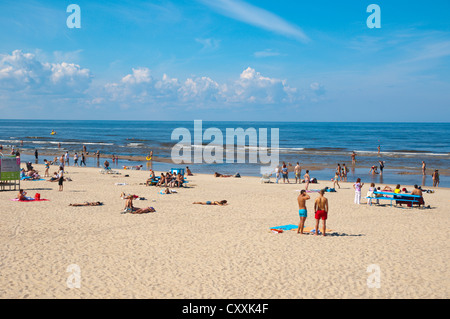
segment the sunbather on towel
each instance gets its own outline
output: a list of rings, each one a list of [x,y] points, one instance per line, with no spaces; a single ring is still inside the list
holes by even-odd
[[[198,202],[193,202],[193,204],[208,205],[216,205],[223,206],[228,205],[227,200],[224,200],[220,201],[214,201]]]
[[[234,175],[224,175],[217,172],[215,172],[214,175],[216,177],[231,177]]]
[[[28,200],[28,198],[26,196],[27,193],[22,189],[19,190],[19,195],[18,193],[17,198],[19,201]]]
[[[69,206],[76,206],[74,207],[83,206],[100,206],[104,204],[101,202],[86,202],[82,204],[69,204]]]
[[[155,212],[157,211],[152,207],[148,207],[146,208],[134,208],[136,209],[132,211],[129,213],[136,214],[141,214]]]

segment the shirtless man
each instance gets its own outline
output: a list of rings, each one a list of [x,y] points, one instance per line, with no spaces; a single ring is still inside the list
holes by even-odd
[[[319,192],[319,196],[316,200],[314,205],[315,217],[316,221],[315,232],[315,236],[319,235],[318,234],[318,231],[320,219],[322,219],[323,223],[322,235],[326,237],[326,222],[328,211],[328,199],[323,196],[325,191],[323,189]]]
[[[411,193],[411,195],[417,195],[422,196],[419,199],[419,208],[421,205],[425,205],[425,202],[424,202],[422,190],[418,188],[418,185],[414,185],[414,189]]]
[[[439,174],[437,168],[432,175],[433,183],[433,187],[438,187],[439,185]]]
[[[355,165],[356,163],[356,154],[353,150],[351,157],[352,161],[352,165]]]
[[[425,171],[426,173],[426,164],[423,160],[422,163],[422,172],[424,177],[426,175]]]
[[[297,233],[303,234],[304,224],[307,217],[306,200],[308,200],[311,198],[310,197],[306,192],[305,190],[301,190],[297,200],[298,200],[299,210],[300,221],[298,231]]]
[[[297,162],[297,164],[294,169],[295,175],[295,183],[301,183],[301,165],[300,167],[299,162]]]

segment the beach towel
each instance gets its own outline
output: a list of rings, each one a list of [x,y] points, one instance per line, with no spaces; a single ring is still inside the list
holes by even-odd
[[[21,178],[21,180],[36,181],[43,181],[46,180],[41,178],[37,179],[33,179],[30,177],[25,177]]]
[[[11,201],[26,202],[30,202],[45,201],[50,201],[47,199],[39,199],[39,200],[34,198],[30,198],[26,200],[20,200],[16,198],[17,199],[11,199]]]
[[[317,193],[321,191],[320,189],[314,189],[310,190],[306,190],[307,193],[316,192],[317,192]]]
[[[281,226],[271,227],[270,229],[288,230],[298,229],[298,225],[288,224],[290,225],[285,225]]]
[[[270,231],[278,231],[278,233],[282,233],[283,231],[292,230],[298,230],[298,225],[290,224],[288,225],[287,225],[272,227],[271,226]],[[315,228],[311,227],[307,227],[305,225],[303,231],[307,233],[311,233],[314,234],[315,232]],[[328,233],[333,231],[330,229],[326,229],[327,234]],[[319,234],[321,234],[321,232],[319,229]]]

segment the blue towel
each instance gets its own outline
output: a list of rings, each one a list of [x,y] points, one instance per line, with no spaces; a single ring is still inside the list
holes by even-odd
[[[289,224],[291,225],[286,225],[274,227],[269,228],[271,229],[276,229],[287,230],[298,229],[298,225],[297,225]]]

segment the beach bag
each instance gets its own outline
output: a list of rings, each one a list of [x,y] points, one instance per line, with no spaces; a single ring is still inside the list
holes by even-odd
[[[35,196],[35,200],[40,200],[40,193],[36,193]]]
[[[283,233],[283,230],[281,229],[271,229],[272,234],[273,233],[277,233],[278,234]]]

